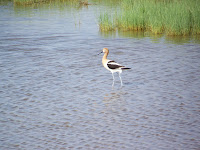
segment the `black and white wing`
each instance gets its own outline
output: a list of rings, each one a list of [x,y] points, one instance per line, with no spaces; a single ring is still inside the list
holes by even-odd
[[[119,64],[114,61],[108,61],[107,65],[109,69],[118,69],[123,67],[125,67]]]

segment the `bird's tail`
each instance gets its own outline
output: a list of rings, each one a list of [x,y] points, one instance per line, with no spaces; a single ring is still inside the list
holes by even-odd
[[[123,70],[127,70],[132,68],[120,68]]]

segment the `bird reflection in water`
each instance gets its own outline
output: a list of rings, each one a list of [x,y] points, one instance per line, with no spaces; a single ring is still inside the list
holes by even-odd
[[[122,111],[126,111],[127,107],[127,103],[125,99],[124,98],[124,94],[125,96],[126,92],[120,90],[118,91],[113,91],[110,93],[105,94],[103,102],[105,104],[106,110],[107,111],[117,112]]]

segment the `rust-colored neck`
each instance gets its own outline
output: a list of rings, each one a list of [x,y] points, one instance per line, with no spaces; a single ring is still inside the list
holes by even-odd
[[[107,59],[108,53],[109,52],[105,52],[103,58],[103,59]]]

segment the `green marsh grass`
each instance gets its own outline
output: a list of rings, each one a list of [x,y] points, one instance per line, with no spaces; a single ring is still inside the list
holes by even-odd
[[[111,15],[107,14],[109,13],[103,13],[105,14],[100,14],[99,21],[100,24],[99,25],[100,29],[103,30],[107,31],[114,30],[115,29],[114,25],[114,21],[111,19]]]
[[[108,12],[100,15],[99,24],[101,30],[116,30],[116,29],[124,31],[131,31],[129,30],[138,31],[145,31],[143,32],[149,31],[154,34],[158,34],[165,33],[168,35],[181,35],[200,34],[200,0],[122,0],[120,6],[120,10],[112,16],[108,16]]]
[[[43,3],[47,0],[14,0],[14,4],[19,5],[29,5],[37,3]]]

